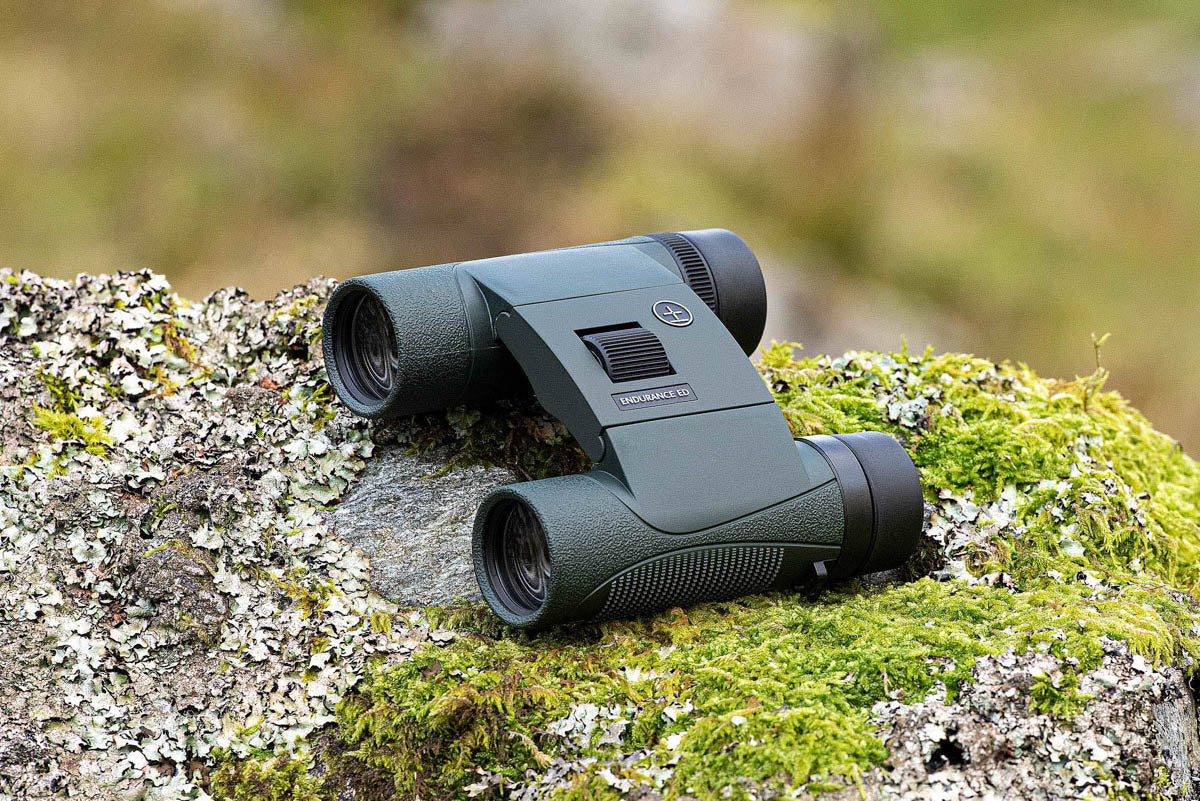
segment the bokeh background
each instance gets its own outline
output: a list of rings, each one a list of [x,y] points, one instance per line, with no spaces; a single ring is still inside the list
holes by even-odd
[[[767,268],[773,306],[767,335],[803,341],[809,352],[932,346],[1027,362],[1045,373],[1068,377],[1094,370],[1092,333],[1113,335],[1101,354],[1111,382],[1194,453],[1200,446],[1200,5],[1192,0],[1062,2],[689,0],[371,0],[342,4],[272,0],[128,0],[112,4],[0,1],[0,264],[58,276],[146,267],[164,272],[186,297],[238,283],[260,298],[317,273],[336,276],[620,237],[633,233],[721,225],[741,233]]]

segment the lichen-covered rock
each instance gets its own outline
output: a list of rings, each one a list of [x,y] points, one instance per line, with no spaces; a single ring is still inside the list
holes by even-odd
[[[475,503],[494,484],[582,469],[586,461],[561,428],[526,401],[369,426],[345,413],[330,395],[319,352],[319,319],[329,282],[315,280],[261,304],[232,289],[190,305],[149,272],[59,281],[0,271],[0,799],[76,796],[94,798],[577,798],[960,798],[1195,797],[1200,754],[1191,679],[1200,647],[1200,468],[1093,376],[1065,383],[962,355],[852,353],[840,358],[797,359],[789,345],[767,348],[760,369],[797,434],[882,429],[904,441],[923,474],[928,518],[923,549],[903,571],[810,594],[776,594],[531,635],[504,630],[475,598],[467,544]]]
[[[1049,653],[1004,654],[982,657],[973,668],[971,679],[954,703],[947,703],[945,685],[935,685],[925,700],[916,703],[882,702],[873,709],[890,752],[886,769],[875,768],[866,779],[885,795],[934,798],[972,794],[979,798],[1069,799],[1126,794],[1139,795],[1152,788],[1169,797],[1195,797],[1190,784],[1200,756],[1197,746],[1195,708],[1189,686],[1177,668],[1155,669],[1120,643],[1106,640],[1100,666],[1079,676]],[[1068,685],[1076,697],[1060,699],[1059,693]]]
[[[0,719],[9,723],[5,742],[24,743],[37,756],[0,770],[0,797],[38,796],[61,790],[96,798],[197,795],[217,758],[294,746],[333,720],[336,707],[372,655],[412,648],[386,632],[393,607],[368,592],[365,561],[355,549],[328,536],[319,509],[342,493],[374,448],[363,426],[330,410],[315,341],[317,308],[329,286],[321,280],[258,304],[237,291],[223,291],[194,306],[175,299],[159,276],[140,273],[62,282],[0,272],[0,419],[6,420],[0,513]]]

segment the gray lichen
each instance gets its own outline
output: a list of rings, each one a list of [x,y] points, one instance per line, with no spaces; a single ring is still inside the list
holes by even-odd
[[[321,510],[340,496],[374,450],[364,425],[331,407],[318,350],[316,314],[330,283],[317,280],[259,304],[237,290],[224,290],[193,306],[177,299],[159,275],[132,273],[62,282],[3,271],[0,275],[0,414],[4,422],[4,478],[0,496],[0,749],[0,798],[38,796],[63,790],[98,798],[128,797],[144,790],[163,798],[196,795],[217,751],[241,755],[303,746],[311,732],[333,721],[336,706],[374,655],[401,653],[415,645],[402,621],[386,629],[395,607],[367,589],[367,562],[356,549],[329,534]]]
[[[1060,717],[1031,708],[1029,700],[1039,682],[1063,681],[1062,661],[1048,654],[1019,655],[1009,652],[979,660],[974,669],[971,682],[954,702],[947,702],[945,685],[937,685],[925,699],[913,704],[887,702],[876,705],[875,714],[889,749],[888,770],[876,769],[863,780],[881,797],[935,799],[955,797],[1049,799],[1101,798],[1123,794],[1137,797],[1156,789],[1165,797],[1195,797],[1190,785],[1197,763],[1195,706],[1187,682],[1177,669],[1156,670],[1120,643],[1105,640],[1102,664],[1079,680],[1080,707],[1067,725]]]
[[[498,627],[475,602],[421,610],[475,596],[467,543],[475,504],[492,485],[583,467],[561,426],[520,402],[490,413],[462,410],[370,428],[334,402],[323,372],[317,325],[330,282],[316,280],[261,303],[228,289],[192,305],[175,297],[159,275],[130,273],[65,282],[0,271],[0,792],[0,800],[62,796],[168,799],[271,792],[282,798],[462,797],[493,792],[515,797],[896,798],[1195,797],[1199,738],[1189,678],[1200,650],[1200,615],[1190,593],[1200,574],[1200,469],[1114,396],[1102,393],[1103,374],[1064,384],[965,356],[859,354],[797,362],[788,347],[767,349],[761,371],[797,433],[882,427],[903,438],[922,470],[928,500],[924,550],[903,572],[810,597],[782,594],[524,639]]]

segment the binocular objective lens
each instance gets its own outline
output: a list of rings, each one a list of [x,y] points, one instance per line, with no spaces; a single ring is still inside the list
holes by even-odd
[[[364,292],[348,303],[348,314],[343,315],[345,335],[338,354],[339,366],[349,388],[357,395],[360,402],[378,402],[386,399],[394,387],[399,364],[391,322],[381,302],[374,296]]]
[[[541,525],[529,507],[523,503],[511,501],[494,510],[489,548],[492,552],[488,560],[492,583],[506,606],[518,613],[526,614],[538,610],[546,600],[550,573],[550,561],[546,538]]]

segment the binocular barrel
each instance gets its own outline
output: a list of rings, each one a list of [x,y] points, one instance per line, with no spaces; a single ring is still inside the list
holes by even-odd
[[[326,310],[323,342],[330,380],[342,401],[355,413],[370,418],[384,418],[488,402],[499,398],[533,394],[530,385],[495,334],[493,317],[482,290],[462,267],[519,272],[533,277],[570,283],[586,289],[594,263],[603,259],[630,263],[631,271],[644,270],[646,261],[677,274],[720,319],[748,355],[754,352],[762,335],[766,316],[766,292],[757,258],[738,236],[719,228],[693,232],[658,234],[605,243],[367,275],[342,282],[333,293]]]
[[[502,619],[517,627],[540,627],[576,620],[627,617],[710,600],[729,600],[748,594],[792,588],[826,578],[833,580],[900,567],[915,548],[924,510],[916,471],[900,444],[883,433],[866,433],[805,438],[794,441],[808,469],[808,482],[794,498],[724,524],[680,536],[649,527],[597,478],[588,474],[545,479],[497,488],[485,499],[476,517],[473,556],[483,596]]]
[[[767,302],[756,257],[740,238],[724,229],[646,235],[613,242],[370,275],[343,282],[331,296],[324,318],[324,353],[330,380],[341,400],[358,415],[374,418],[420,413],[531,393],[564,424],[596,464],[588,473],[501,486],[487,495],[474,520],[473,559],[482,594],[501,620],[521,628],[640,614],[663,608],[881,571],[901,565],[915,551],[922,527],[923,503],[918,471],[898,441],[877,431],[793,439],[781,411],[748,359],[762,335]]]

